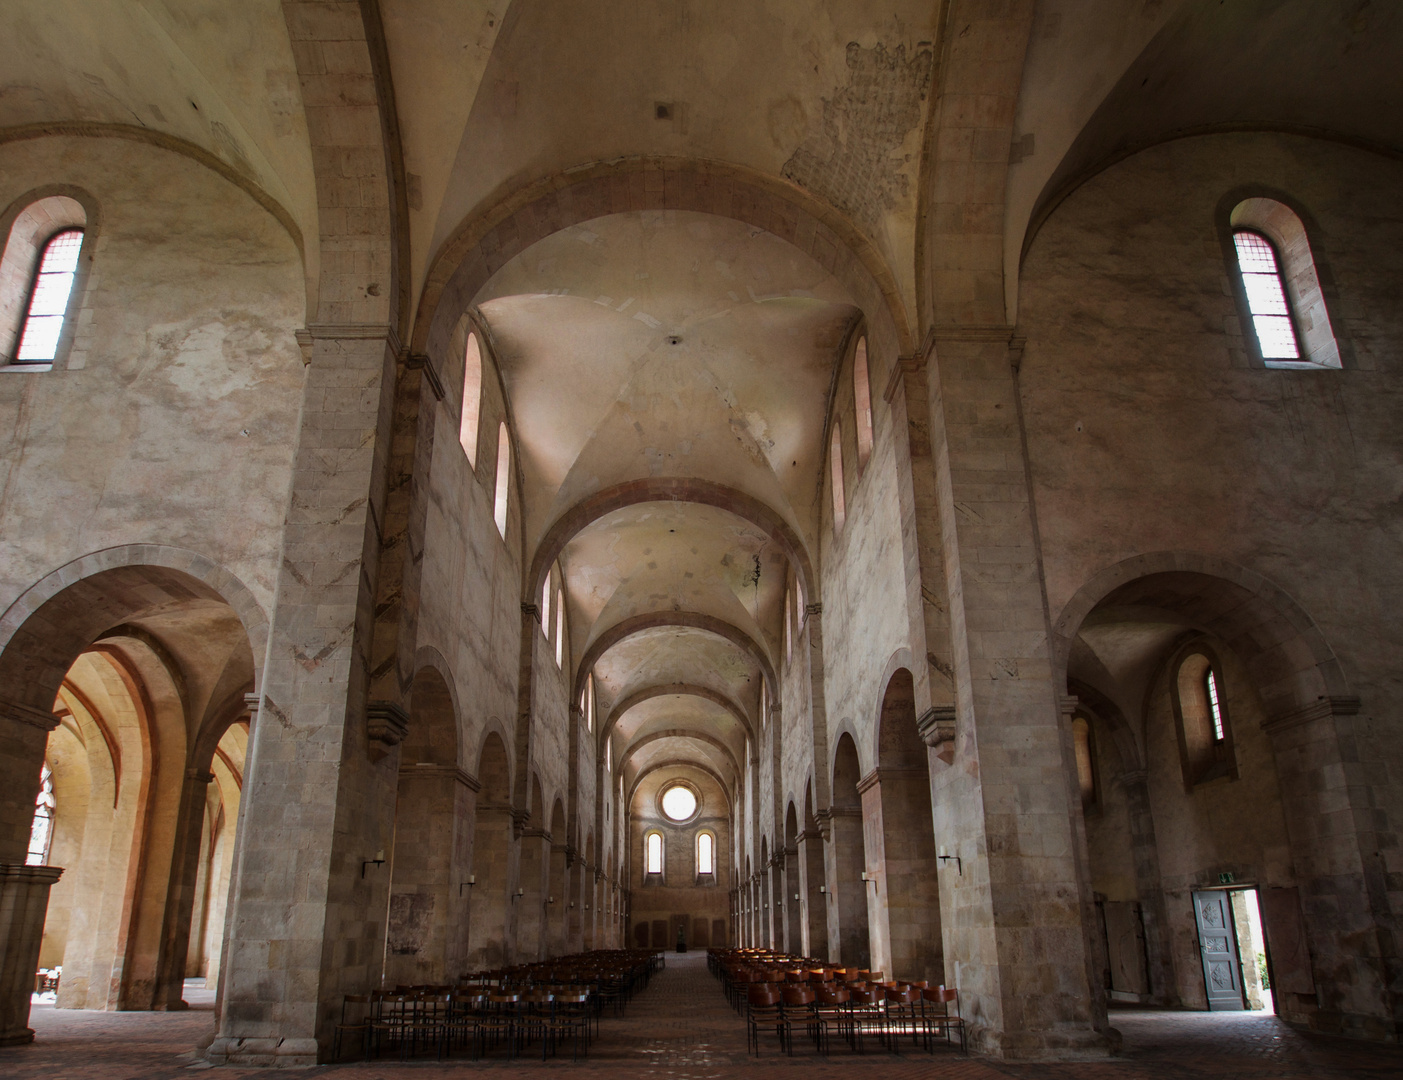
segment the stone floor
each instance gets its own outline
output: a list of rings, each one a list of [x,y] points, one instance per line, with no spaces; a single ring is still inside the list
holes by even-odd
[[[537,1059],[435,1062],[358,1062],[318,1068],[316,1074],[342,1080],[466,1076],[479,1069],[510,1070],[527,1078],[571,1070],[655,1080],[710,1080],[736,1074],[759,1080],[767,1073],[827,1080],[863,1073],[875,1080],[934,1077],[962,1080],[1211,1080],[1218,1077],[1259,1080],[1379,1080],[1403,1078],[1403,1050],[1301,1035],[1267,1014],[1216,1014],[1116,1010],[1112,1021],[1124,1036],[1121,1056],[1106,1061],[1051,1065],[1004,1065],[947,1052],[932,1057],[909,1047],[898,1057],[878,1049],[858,1058],[839,1043],[825,1062],[800,1039],[793,1059],[781,1056],[771,1041],[758,1060],[747,1055],[744,1022],[728,1007],[701,954],[674,955],[646,991],[634,999],[624,1018],[606,1017],[586,1062],[574,1066],[567,1055],[543,1064]],[[47,1004],[34,1005],[30,1019],[38,1038],[32,1046],[0,1049],[0,1076],[8,1080],[164,1080],[209,1067],[188,1050],[209,1033],[212,1023],[212,994],[189,993],[192,1009],[183,1013],[113,1013],[58,1010]],[[222,1077],[269,1076],[266,1070],[225,1068]]]

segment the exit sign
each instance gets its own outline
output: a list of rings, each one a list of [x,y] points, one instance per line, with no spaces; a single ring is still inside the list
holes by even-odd
[[[1218,874],[1218,880],[1220,884],[1232,884],[1235,880],[1233,872],[1223,872]]]

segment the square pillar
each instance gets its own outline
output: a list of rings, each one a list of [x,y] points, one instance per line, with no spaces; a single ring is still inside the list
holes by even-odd
[[[0,1046],[32,1043],[35,1034],[27,1025],[46,916],[50,889],[65,871],[58,867],[0,863]]]

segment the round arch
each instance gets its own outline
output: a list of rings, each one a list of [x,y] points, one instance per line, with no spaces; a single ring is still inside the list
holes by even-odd
[[[1313,705],[1322,697],[1348,697],[1352,694],[1341,664],[1314,621],[1292,597],[1262,575],[1225,560],[1197,553],[1172,551],[1145,554],[1126,559],[1094,575],[1066,604],[1053,626],[1054,677],[1057,685],[1065,685],[1072,644],[1087,616],[1107,598],[1180,612],[1220,637],[1235,650],[1255,677],[1269,716]]]
[[[683,759],[670,759],[666,761],[655,763],[642,770],[629,789],[625,800],[626,804],[631,803],[643,781],[654,772],[670,768],[685,768],[694,769],[707,775],[717,783],[726,799],[728,810],[731,793],[724,781],[709,765]]]
[[[738,779],[743,774],[731,750],[723,741],[707,733],[683,728],[674,728],[651,733],[631,743],[620,757],[617,767],[621,770],[635,753],[654,742],[667,738],[692,739],[709,745],[721,751],[730,763]]]
[[[645,701],[662,696],[695,696],[712,702],[727,710],[743,726],[751,740],[755,741],[754,729],[743,709],[727,696],[707,687],[685,683],[659,685],[643,689],[618,702],[611,710],[609,715],[601,725],[599,739],[600,745],[609,738],[614,727],[629,710]]]
[[[779,698],[776,675],[767,653],[752,636],[732,623],[715,616],[696,612],[660,611],[640,614],[625,619],[603,631],[587,648],[578,665],[571,701],[578,702],[584,690],[584,681],[598,660],[613,647],[628,638],[649,629],[671,627],[699,629],[723,638],[750,655],[761,667],[772,700]]]
[[[268,618],[246,584],[214,560],[188,550],[154,543],[114,547],[84,555],[47,574],[18,597],[0,617],[0,684],[17,695],[6,702],[47,713],[68,668],[79,653],[106,631],[165,598],[176,602],[195,599],[219,600],[233,609],[242,623],[252,651],[256,690],[261,684],[262,665],[268,637]]]
[[[798,534],[785,519],[758,498],[725,485],[692,477],[650,477],[645,479],[624,482],[602,490],[577,503],[555,519],[541,538],[524,581],[523,601],[529,603],[539,591],[543,575],[555,562],[569,541],[590,524],[609,513],[626,507],[649,502],[688,502],[715,507],[734,514],[768,533],[781,547],[804,586],[804,594],[811,603],[819,602],[819,585],[808,552]]]
[[[842,212],[791,182],[736,165],[667,156],[635,156],[591,163],[547,176],[502,197],[465,219],[440,249],[429,268],[419,302],[410,347],[413,352],[436,354],[445,344],[458,313],[466,309],[497,268],[535,242],[562,229],[609,214],[638,210],[678,210],[703,212],[731,218],[766,230],[790,243],[835,275],[902,356],[913,352],[916,344],[897,280],[874,244]]]

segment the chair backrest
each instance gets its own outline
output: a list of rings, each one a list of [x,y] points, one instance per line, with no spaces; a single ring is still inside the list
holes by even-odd
[[[788,984],[783,987],[782,994],[783,1000],[786,1005],[804,1005],[812,1002],[815,998],[813,991],[804,986],[796,984]]]
[[[766,984],[753,984],[748,988],[747,1000],[750,1005],[763,1006],[776,1004],[779,999],[779,994]]]

